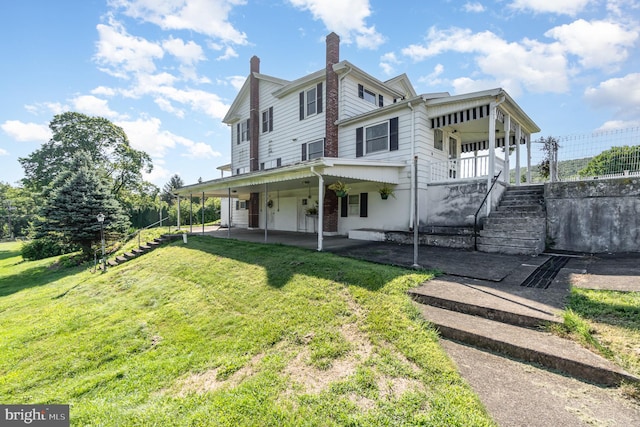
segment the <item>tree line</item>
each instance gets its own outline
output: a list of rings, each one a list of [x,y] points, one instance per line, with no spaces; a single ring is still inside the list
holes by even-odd
[[[77,112],[67,112],[55,116],[49,124],[52,134],[51,139],[29,155],[19,160],[24,170],[24,177],[18,186],[0,182],[0,238],[27,237],[30,243],[23,245],[23,256],[29,260],[77,251],[79,261],[92,257],[103,232],[109,241],[116,241],[132,231],[132,227],[141,228],[162,219],[175,224],[178,210],[184,215],[182,206],[178,207],[172,192],[184,185],[179,175],[174,175],[162,190],[144,179],[144,173],[150,173],[153,168],[152,159],[146,152],[132,148],[123,129],[104,118],[88,116]],[[205,202],[205,219],[209,222],[219,219],[219,199],[210,199]],[[202,208],[199,202],[195,208],[198,215],[195,220],[202,218]],[[97,220],[98,214],[103,214],[105,218],[102,224]]]

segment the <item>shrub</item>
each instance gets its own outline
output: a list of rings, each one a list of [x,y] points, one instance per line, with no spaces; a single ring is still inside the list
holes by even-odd
[[[47,236],[38,238],[24,244],[21,249],[21,254],[24,259],[29,260],[37,260],[60,255],[72,252],[76,250],[74,246],[64,242],[52,236]]]

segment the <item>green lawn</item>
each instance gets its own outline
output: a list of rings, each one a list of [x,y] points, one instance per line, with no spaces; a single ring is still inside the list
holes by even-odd
[[[439,346],[435,332],[420,318],[405,291],[432,276],[428,273],[368,263],[286,246],[257,244],[204,237],[191,237],[187,246],[177,241],[100,275],[85,267],[65,269],[49,268],[54,259],[23,263],[17,244],[0,244],[0,403],[69,403],[73,425],[143,426],[204,425],[253,426],[386,426],[414,425],[455,426],[494,425],[482,405]]]

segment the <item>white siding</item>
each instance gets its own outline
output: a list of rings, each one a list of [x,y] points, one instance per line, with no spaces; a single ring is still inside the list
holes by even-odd
[[[340,87],[341,92],[339,96],[340,107],[339,112],[339,120],[347,119],[379,108],[377,101],[375,105],[369,101],[359,98],[358,93],[358,85],[361,84],[366,88],[377,94],[382,94],[384,99],[384,106],[392,104],[394,100],[392,95],[388,92],[381,91],[373,88],[362,81],[351,78],[348,74],[347,76],[341,80]]]
[[[237,175],[237,170],[246,168],[247,173],[249,169],[249,141],[242,141],[237,145],[237,123],[234,123],[230,126],[231,130],[231,170],[233,175]],[[249,120],[249,97],[247,96],[240,104],[238,110],[241,121]]]

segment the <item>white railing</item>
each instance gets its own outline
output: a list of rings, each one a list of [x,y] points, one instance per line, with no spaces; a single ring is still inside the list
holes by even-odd
[[[479,178],[488,176],[489,164],[489,155],[483,156],[453,159],[439,162],[429,162],[429,170],[430,168],[429,176],[430,182],[440,182],[453,181],[461,179]],[[504,160],[497,157],[495,159],[494,176],[504,168]]]

